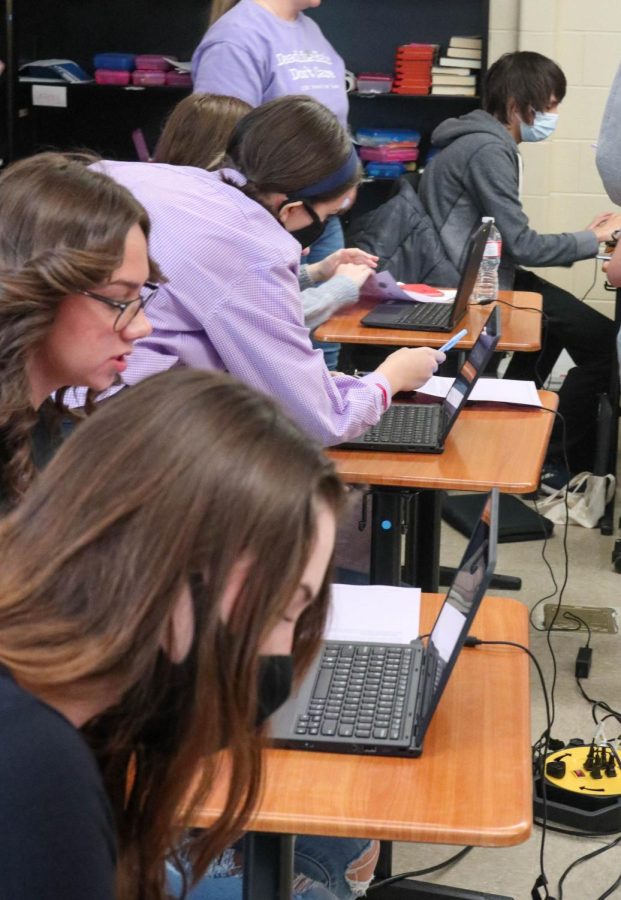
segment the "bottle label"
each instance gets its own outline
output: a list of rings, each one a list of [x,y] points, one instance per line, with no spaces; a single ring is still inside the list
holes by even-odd
[[[498,240],[498,241],[491,240],[486,242],[483,256],[486,258],[491,257],[498,258],[501,256],[502,248],[502,241]]]

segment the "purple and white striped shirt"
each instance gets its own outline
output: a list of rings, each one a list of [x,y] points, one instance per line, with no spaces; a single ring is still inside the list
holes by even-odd
[[[298,281],[300,245],[265,208],[214,174],[195,168],[133,162],[104,162],[95,166],[126,186],[146,208],[151,219],[150,252],[168,279],[149,306],[148,315],[154,327],[152,335],[136,344],[123,379],[128,385],[175,366],[226,370],[260,391],[276,398],[301,428],[326,446],[354,437],[378,421],[391,394],[387,379],[377,372],[361,378],[329,375],[320,350],[313,350],[305,325]]]

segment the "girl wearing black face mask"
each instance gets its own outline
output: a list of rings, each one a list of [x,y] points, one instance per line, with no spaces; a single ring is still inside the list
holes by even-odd
[[[167,279],[152,307],[153,338],[134,348],[123,377],[128,385],[172,366],[226,370],[265,393],[274,396],[305,432],[324,445],[334,445],[360,434],[379,420],[396,391],[416,389],[429,378],[445,356],[429,348],[403,348],[389,355],[376,371],[360,379],[343,375],[332,379],[320,354],[315,352],[304,324],[298,275],[301,246],[293,234],[343,209],[352,201],[361,171],[349,137],[332,113],[312,98],[292,96],[271,101],[249,112],[236,124],[220,169],[211,173],[192,167],[105,161],[98,166],[133,192],[150,214],[153,231],[153,252]]]
[[[158,376],[127,392],[85,421],[65,443],[15,511],[0,521],[0,788],[0,828],[11,838],[0,843],[2,891],[13,900],[138,900],[165,900],[165,861],[216,778],[216,750],[227,745],[232,775],[222,815],[208,832],[193,834],[186,848],[195,878],[239,835],[260,791],[261,745],[256,723],[286,692],[289,655],[301,671],[318,648],[328,606],[329,565],[343,489],[331,463],[270,400],[223,374],[178,370]],[[323,856],[347,861],[361,854],[360,842],[322,839]],[[270,657],[279,657],[276,682],[270,676]],[[193,574],[199,572],[202,589],[192,591]],[[225,879],[235,891],[240,879]]]

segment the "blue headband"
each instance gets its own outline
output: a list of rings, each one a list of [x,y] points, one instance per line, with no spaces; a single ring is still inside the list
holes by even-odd
[[[337,170],[333,172],[325,178],[296,191],[288,192],[287,197],[292,200],[299,199],[310,198],[332,192],[341,186],[346,184],[354,179],[359,169],[359,159],[355,149],[352,144],[351,151],[345,163]]]

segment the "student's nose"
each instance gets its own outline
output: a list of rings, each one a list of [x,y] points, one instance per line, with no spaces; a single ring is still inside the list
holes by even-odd
[[[132,320],[123,330],[123,338],[128,341],[134,341],[148,336],[153,332],[153,327],[143,309],[140,309],[138,313]]]

